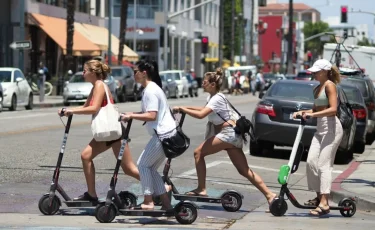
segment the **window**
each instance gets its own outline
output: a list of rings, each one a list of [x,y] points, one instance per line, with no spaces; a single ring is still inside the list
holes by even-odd
[[[368,96],[368,91],[367,86],[365,81],[361,80],[349,79],[345,79],[347,80],[342,81],[347,83],[349,84],[357,87],[361,92],[363,97],[368,97],[369,95]]]
[[[359,91],[358,90],[351,87],[346,87],[344,86],[342,87],[350,103],[363,103],[363,100]]]
[[[89,1],[83,0],[79,0],[78,11],[81,12],[88,13],[89,9]]]
[[[297,84],[287,83],[289,84],[282,83],[276,84],[278,83],[274,83],[273,87],[271,87],[270,92],[268,95],[269,96],[277,98],[281,98],[297,100],[304,101],[312,102],[314,101],[313,88],[313,84]]]
[[[0,71],[0,83],[5,82],[11,82],[11,71]]]
[[[83,74],[76,74],[74,75],[73,75],[69,82],[76,83],[86,82],[85,81],[85,80],[83,76]]]

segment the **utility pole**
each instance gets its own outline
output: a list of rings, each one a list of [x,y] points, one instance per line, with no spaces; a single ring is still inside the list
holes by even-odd
[[[223,65],[223,49],[222,49],[224,37],[224,0],[220,0],[219,13],[219,51],[218,49],[219,55],[219,67],[222,67]]]
[[[288,47],[287,64],[287,73],[289,74],[293,74],[293,0],[289,0],[289,23],[288,42]]]
[[[111,44],[112,26],[112,13],[113,7],[112,0],[108,0],[108,20],[108,32],[109,30],[108,37],[108,48],[107,52],[108,64],[110,67],[112,63],[111,62],[112,57]]]
[[[168,68],[168,0],[164,0],[163,3],[163,9],[165,17],[164,26],[164,40],[163,44],[164,52],[163,58],[164,64],[164,70],[167,70]]]
[[[234,21],[235,13],[235,1],[233,0],[231,2],[231,19],[232,17],[231,26],[231,58],[231,66],[235,65],[234,64],[234,53],[235,33],[235,19]]]
[[[254,38],[254,11],[255,5],[254,7],[255,1],[256,0],[251,0],[251,8],[250,25],[250,47],[249,62],[250,66],[253,62],[254,52],[253,46],[254,46],[253,36]]]
[[[25,1],[20,1],[20,35],[20,39],[21,41],[25,40],[25,29],[24,25],[25,17],[24,19],[25,11]],[[19,67],[24,73],[24,51],[25,50],[21,49],[19,51]]]

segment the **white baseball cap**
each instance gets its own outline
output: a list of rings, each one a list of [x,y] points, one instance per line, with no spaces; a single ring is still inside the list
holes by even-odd
[[[324,59],[320,59],[316,61],[311,68],[307,69],[308,71],[313,72],[317,72],[323,70],[331,70],[332,66],[332,65],[328,60]]]

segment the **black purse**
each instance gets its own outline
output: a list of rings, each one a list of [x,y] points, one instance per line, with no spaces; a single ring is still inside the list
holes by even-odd
[[[221,119],[229,124],[234,129],[235,133],[241,135],[245,143],[247,143],[247,140],[246,135],[247,133],[250,137],[250,140],[255,140],[254,130],[253,125],[249,119],[248,119],[239,112],[228,100],[220,95],[219,96],[221,97],[226,101],[235,112],[239,115],[239,119],[236,120],[236,125],[235,127],[226,120],[218,113],[217,114]]]
[[[342,103],[339,99],[339,104],[337,110],[337,116],[341,123],[343,129],[350,129],[354,121],[352,113],[352,109],[350,104],[348,103]]]
[[[173,136],[166,138],[161,139],[155,129],[154,130],[156,134],[161,142],[164,153],[167,158],[175,158],[181,155],[189,148],[190,144],[190,138],[183,133],[182,128],[183,120],[180,120],[179,124],[176,128],[176,132]],[[174,120],[176,120],[171,110],[170,111]]]

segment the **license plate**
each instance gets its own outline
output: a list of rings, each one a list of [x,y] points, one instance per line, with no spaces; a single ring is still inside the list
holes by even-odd
[[[76,95],[76,99],[83,99],[83,95]]]

